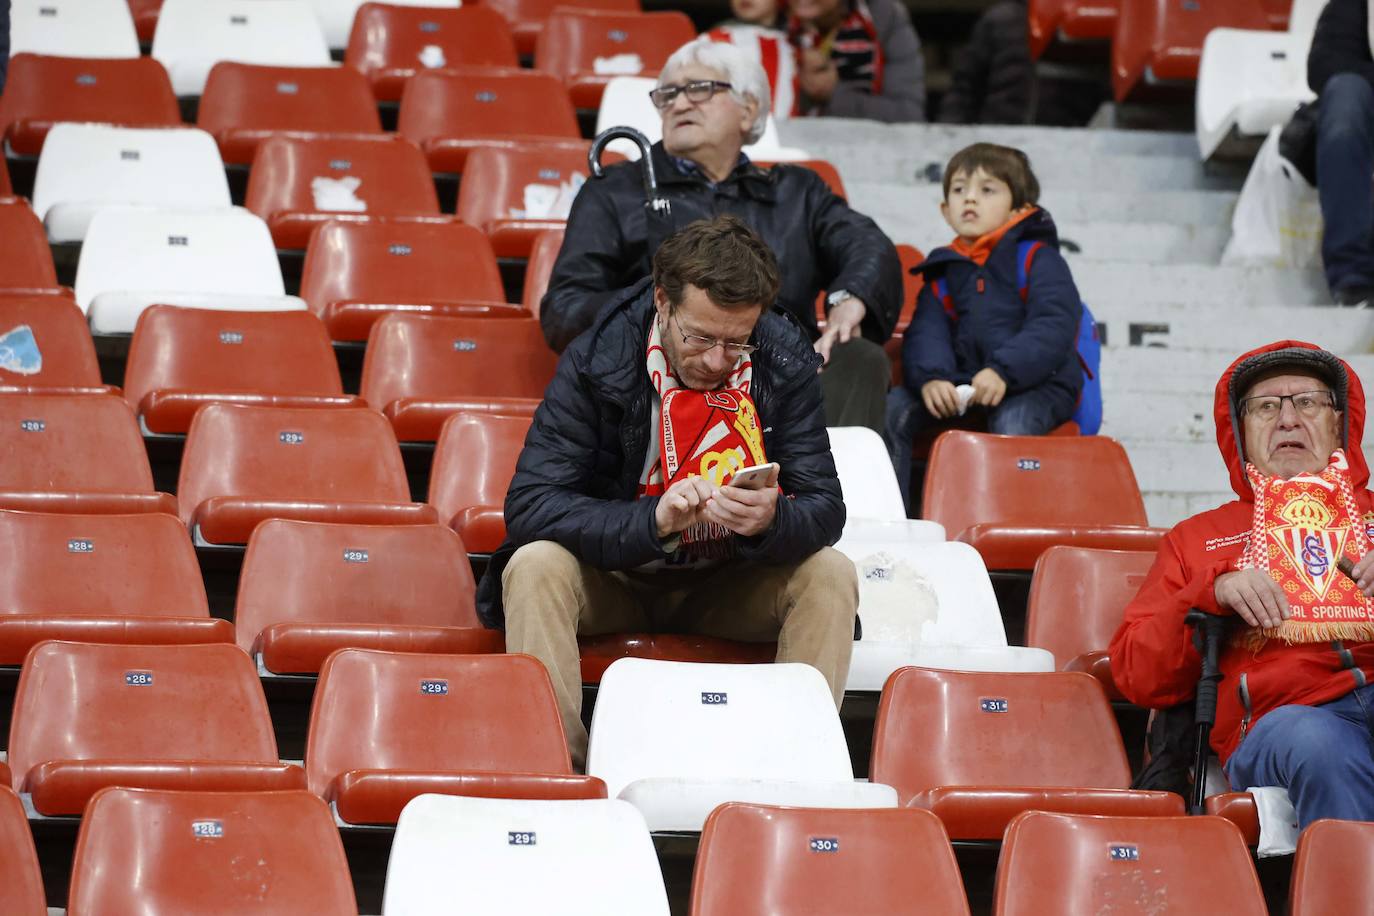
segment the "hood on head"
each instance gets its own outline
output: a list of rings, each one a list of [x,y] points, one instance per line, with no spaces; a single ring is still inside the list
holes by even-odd
[[[1342,410],[1341,445],[1345,450],[1351,470],[1352,484],[1357,488],[1365,487],[1370,476],[1361,447],[1365,415],[1365,400],[1360,380],[1345,361],[1311,343],[1292,340],[1282,340],[1254,349],[1238,357],[1222,374],[1215,389],[1214,414],[1218,447],[1228,469],[1232,488],[1242,500],[1251,500],[1252,490],[1244,472],[1244,461],[1238,401],[1254,381],[1265,375],[1284,368],[1317,375],[1328,380],[1336,394],[1338,408]]]

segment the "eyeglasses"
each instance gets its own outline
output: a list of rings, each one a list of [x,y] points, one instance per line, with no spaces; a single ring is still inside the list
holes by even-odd
[[[1311,418],[1318,416],[1323,410],[1335,407],[1334,394],[1329,391],[1316,390],[1281,396],[1260,396],[1247,398],[1240,401],[1244,413],[1265,422],[1273,421],[1280,415],[1284,401],[1290,401],[1297,412],[1304,417]]]
[[[680,93],[684,93],[690,103],[704,103],[718,92],[733,90],[732,83],[715,80],[696,80],[684,84],[660,86],[649,92],[649,97],[657,109],[664,110],[671,106]]]
[[[745,343],[737,343],[704,336],[688,334],[684,331],[679,320],[678,325],[678,333],[682,340],[684,346],[690,353],[697,355],[705,353],[719,345],[728,356],[736,357],[752,354],[757,349],[757,345]],[[675,312],[671,312],[669,318],[675,320]]]

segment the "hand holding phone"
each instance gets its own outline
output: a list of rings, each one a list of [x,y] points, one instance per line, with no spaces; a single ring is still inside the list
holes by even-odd
[[[780,465],[774,462],[747,467],[735,472],[727,485],[741,489],[758,490],[769,486],[769,478],[780,470]],[[774,486],[777,480],[774,476]]]

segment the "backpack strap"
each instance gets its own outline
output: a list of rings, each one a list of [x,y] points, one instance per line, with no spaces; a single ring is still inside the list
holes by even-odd
[[[1040,241],[1032,241],[1026,240],[1019,243],[1017,249],[1017,286],[1022,302],[1027,302],[1029,293],[1028,284],[1029,273],[1035,254],[1044,243]]]
[[[928,281],[934,295],[941,304],[950,320],[957,322],[958,318],[953,300],[948,291],[948,286],[944,276]]]

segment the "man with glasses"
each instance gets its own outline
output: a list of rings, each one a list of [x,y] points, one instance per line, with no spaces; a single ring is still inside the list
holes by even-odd
[[[762,240],[736,217],[722,216],[690,224],[657,247],[651,276],[607,297],[593,327],[570,345],[537,411],[505,503],[508,542],[494,555],[478,591],[479,610],[486,625],[505,628],[507,650],[539,657],[550,672],[574,763],[585,761],[587,734],[582,724],[578,636],[624,632],[690,633],[750,642],[777,642],[776,660],[811,663],[826,677],[839,704],[848,670],[858,600],[854,564],[830,547],[840,535],[846,514],[821,412],[820,360],[796,325],[768,309],[780,284],[776,260]],[[774,465],[758,490],[732,486],[734,471],[765,464]]]
[[[1286,787],[1302,826],[1324,817],[1374,821],[1374,608],[1369,599],[1374,593],[1374,501],[1368,488],[1369,471],[1361,449],[1366,404],[1360,380],[1343,360],[1310,344],[1282,340],[1242,356],[1222,376],[1215,390],[1217,437],[1238,500],[1180,522],[1166,536],[1152,568],[1110,645],[1112,675],[1127,700],[1159,710],[1191,699],[1202,665],[1183,620],[1190,608],[1234,618],[1221,652],[1217,715],[1211,741],[1235,790],[1266,786]],[[1354,564],[1350,576],[1340,571],[1342,557]]]
[[[750,161],[742,148],[762,137],[769,109],[769,82],[759,64],[734,46],[699,38],[681,48],[668,59],[651,97],[661,116],[663,140],[653,145],[652,158],[660,191],[672,207],[667,216],[646,211],[640,163],[609,166],[603,179],[587,181],[573,203],[563,243],[539,311],[549,345],[560,352],[592,324],[607,295],[648,276],[653,253],[667,236],[695,220],[728,213],[745,220],[775,252],[782,282],[776,302],[804,329],[823,360],[824,408],[828,426],[863,425],[882,433],[891,366],[882,346],[895,328],[903,290],[899,259],[892,243],[870,219],[854,211],[810,169],[783,164],[764,169]],[[817,299],[824,293],[825,332],[816,321]]]

